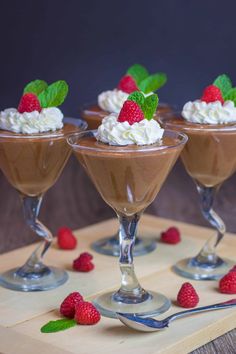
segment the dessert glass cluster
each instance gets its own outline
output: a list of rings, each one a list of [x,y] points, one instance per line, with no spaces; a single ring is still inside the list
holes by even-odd
[[[71,153],[71,149],[66,141],[66,135],[73,132],[78,132],[87,128],[87,124],[80,119],[64,118],[62,111],[57,106],[63,103],[68,91],[68,86],[65,81],[58,81],[50,85],[42,80],[35,80],[26,86],[17,109],[11,108],[0,112],[0,168],[9,182],[19,193],[22,203],[26,223],[43,241],[30,256],[24,265],[19,268],[11,269],[0,275],[0,285],[15,290],[27,291],[46,290],[57,287],[65,282],[69,276],[64,270],[53,267],[49,267],[43,264],[43,257],[50,246],[52,241],[52,234],[38,219],[41,203],[45,192],[54,185],[61,173]]]
[[[187,102],[184,106],[182,112],[175,112],[167,114],[163,114],[160,120],[163,127],[177,130],[186,133],[189,139],[181,154],[181,159],[187,172],[193,179],[195,183],[199,194],[201,211],[204,217],[216,231],[216,234],[207,241],[201,250],[195,257],[185,259],[180,261],[174,266],[174,270],[179,274],[186,277],[194,279],[208,279],[208,280],[221,278],[232,267],[233,262],[227,259],[223,259],[216,254],[216,248],[224,236],[225,230],[225,226],[222,220],[213,209],[213,204],[216,194],[222,185],[236,170],[236,157],[234,153],[236,146],[236,89],[232,87],[231,81],[227,75],[223,74],[216,78],[213,84],[207,87],[204,91],[201,99]]]
[[[116,212],[120,226],[119,231],[120,254],[119,263],[122,276],[121,287],[116,291],[103,294],[94,300],[96,306],[104,316],[116,317],[116,312],[135,313],[146,316],[162,313],[170,308],[170,301],[164,295],[151,291],[145,291],[139,283],[134,271],[133,258],[133,250],[138,224],[142,214],[148,205],[152,203],[188,139],[185,134],[162,129],[157,121],[153,119],[158,103],[158,98],[156,94],[146,96],[138,90],[128,96],[119,113],[112,113],[104,118],[98,129],[69,135],[68,141],[75,155],[93,182],[103,199]]]

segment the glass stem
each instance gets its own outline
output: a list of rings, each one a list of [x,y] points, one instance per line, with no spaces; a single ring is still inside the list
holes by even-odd
[[[50,272],[49,268],[42,263],[42,259],[44,255],[50,246],[53,238],[49,230],[38,220],[38,216],[43,196],[39,196],[31,197],[22,195],[21,197],[23,206],[24,216],[27,224],[36,234],[44,239],[44,242],[40,243],[32,254],[28,259],[24,265],[17,271],[17,274],[24,277],[25,276],[39,277],[44,275]]]
[[[216,234],[207,241],[204,246],[199,253],[195,258],[199,263],[205,264],[209,266],[219,266],[223,261],[217,256],[216,252],[216,248],[219,243],[222,239],[225,233],[225,225],[221,218],[220,218],[212,208],[215,196],[218,191],[219,186],[215,187],[205,187],[200,184],[197,184],[197,188],[200,198],[201,211],[204,217],[216,230]]]
[[[120,254],[119,263],[122,277],[121,280],[121,286],[119,290],[113,295],[113,300],[124,303],[128,303],[132,304],[139,303],[145,301],[151,297],[141,286],[138,281],[134,271],[133,256],[133,249],[135,242],[135,237],[138,224],[141,214],[136,214],[131,216],[118,215],[120,225],[119,232]]]

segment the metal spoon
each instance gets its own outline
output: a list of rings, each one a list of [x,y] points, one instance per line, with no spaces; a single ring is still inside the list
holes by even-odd
[[[124,324],[129,327],[139,331],[149,332],[162,330],[169,326],[169,323],[174,320],[180,318],[193,314],[208,311],[223,309],[227,308],[236,307],[236,298],[228,301],[212,305],[187,310],[183,311],[173,314],[166,318],[162,320],[156,320],[152,318],[145,318],[134,315],[136,314],[122,313],[116,313],[119,320]]]

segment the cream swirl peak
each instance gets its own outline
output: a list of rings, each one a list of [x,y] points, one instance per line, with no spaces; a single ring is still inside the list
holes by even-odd
[[[182,116],[188,121],[193,123],[208,124],[225,124],[229,123],[236,122],[236,88],[233,88],[230,78],[224,74],[217,77],[214,81],[212,85],[210,85],[204,89],[201,99],[187,102],[184,106],[182,112]]]
[[[24,89],[23,95],[21,98],[17,109],[14,108],[6,109],[0,113],[0,129],[11,131],[17,133],[29,134],[40,133],[51,131],[54,131],[63,127],[63,114],[56,106],[62,104],[68,92],[68,86],[66,82],[62,80],[60,80],[49,85],[44,80],[36,80],[29,83]]]

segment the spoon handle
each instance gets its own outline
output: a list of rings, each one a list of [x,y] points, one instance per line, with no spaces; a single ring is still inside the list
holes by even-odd
[[[178,318],[181,318],[192,314],[196,314],[202,312],[215,310],[227,308],[236,306],[236,299],[233,299],[228,301],[212,305],[201,307],[196,308],[183,311],[177,313],[172,315],[165,319],[168,323]]]

